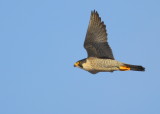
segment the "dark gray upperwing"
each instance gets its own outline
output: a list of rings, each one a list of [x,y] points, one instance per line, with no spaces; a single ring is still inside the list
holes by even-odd
[[[101,18],[100,18],[98,13],[95,10],[91,12],[91,15],[89,24],[85,40],[84,45],[85,49],[87,50],[88,56],[89,57],[94,57],[103,58],[114,59],[111,48],[110,47],[108,44],[107,39],[106,27],[103,21],[101,23]]]

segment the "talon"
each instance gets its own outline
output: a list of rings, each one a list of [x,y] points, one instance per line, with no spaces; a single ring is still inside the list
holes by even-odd
[[[123,71],[127,71],[131,69],[130,67],[125,66],[121,66],[120,65],[119,70]]]

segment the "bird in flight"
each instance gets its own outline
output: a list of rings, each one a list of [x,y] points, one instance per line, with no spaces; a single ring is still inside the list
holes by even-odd
[[[85,39],[84,46],[88,54],[88,57],[84,59],[77,61],[74,65],[74,67],[77,67],[87,71],[93,74],[95,74],[99,72],[105,72],[122,71],[130,71],[128,70],[137,71],[145,71],[145,68],[142,66],[138,65],[134,65],[128,64],[115,60],[111,49],[107,41],[108,38],[107,37],[106,27],[104,23],[99,16],[98,12],[94,10],[95,11],[91,11],[90,21],[88,27],[88,28]]]

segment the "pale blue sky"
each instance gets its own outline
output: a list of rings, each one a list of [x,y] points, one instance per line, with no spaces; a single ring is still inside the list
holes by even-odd
[[[159,71],[160,65],[160,42],[160,1],[158,0],[102,0],[56,0],[1,0],[0,3],[0,114],[160,114],[160,75]],[[129,71],[125,72],[103,73],[98,73],[97,75],[93,75],[83,70],[72,67],[75,61],[85,58],[87,55],[83,45],[90,16],[90,12],[94,9],[98,11],[102,19],[106,23],[109,39],[109,43],[113,51],[114,56],[117,60],[128,63],[142,65],[146,68],[146,72],[133,72]]]

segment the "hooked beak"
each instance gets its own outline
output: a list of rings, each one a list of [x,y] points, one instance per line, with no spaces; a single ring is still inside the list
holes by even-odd
[[[74,67],[77,67],[79,64],[79,62],[76,62],[74,65]]]

